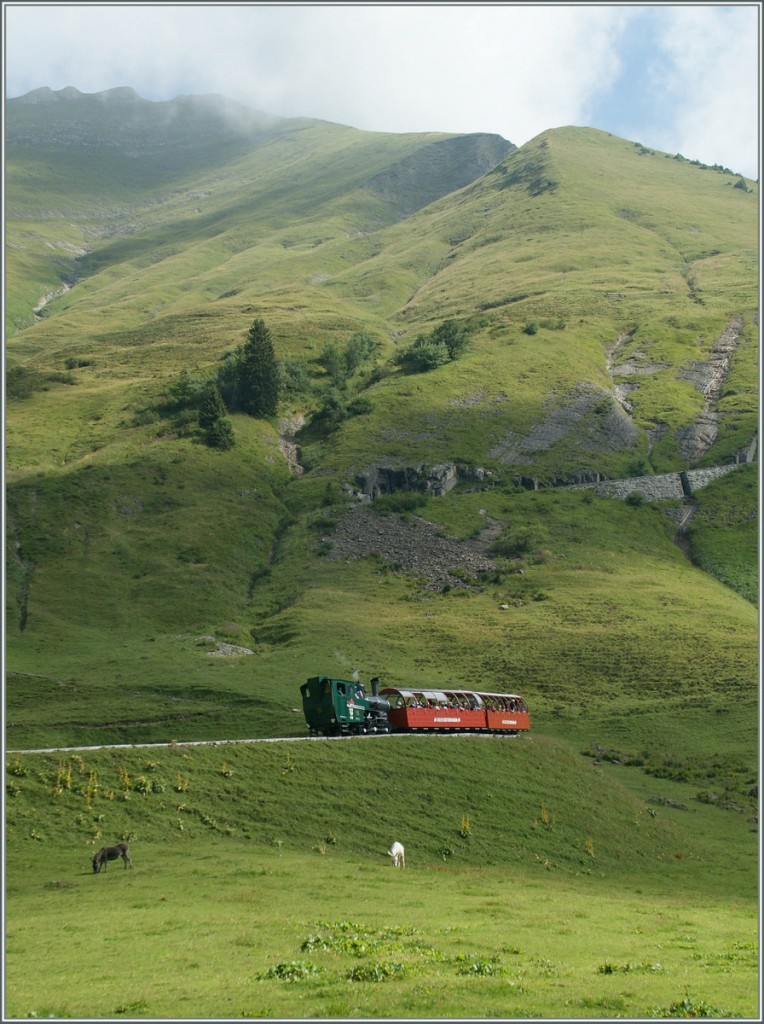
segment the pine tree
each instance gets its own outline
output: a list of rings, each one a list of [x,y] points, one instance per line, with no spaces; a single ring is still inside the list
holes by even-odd
[[[233,429],[231,422],[227,417],[221,417],[213,422],[206,432],[206,442],[208,446],[218,448],[222,450],[227,450],[233,447],[235,443]]]
[[[280,395],[281,377],[269,329],[262,319],[255,319],[249,330],[247,340],[242,348],[239,359],[238,388],[238,404],[243,411],[257,417],[268,417],[276,414]]]
[[[217,420],[225,417],[226,413],[226,409],[219,390],[215,384],[208,384],[202,393],[199,405],[199,424],[204,430],[209,430]]]
[[[211,447],[215,447],[226,450],[231,448],[235,444],[232,424],[226,416],[226,408],[222,399],[219,389],[215,383],[209,383],[202,393],[199,405],[199,425],[205,432],[205,441]]]

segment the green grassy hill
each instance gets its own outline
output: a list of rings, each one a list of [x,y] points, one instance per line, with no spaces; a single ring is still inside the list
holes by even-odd
[[[9,727],[19,743],[72,742],[87,737],[191,738],[234,727],[238,735],[289,732],[300,725],[282,712],[300,678],[316,671],[384,673],[403,682],[411,672],[526,690],[538,706],[575,716],[591,700],[726,702],[731,687],[755,699],[755,610],[742,596],[755,599],[755,480],[739,471],[717,481],[680,550],[670,501],[641,509],[580,491],[524,492],[518,481],[555,482],[671,471],[726,462],[751,445],[756,433],[756,192],[729,171],[688,162],[591,129],[567,128],[544,133],[473,182],[468,180],[513,147],[490,136],[383,136],[319,122],[274,121],[210,97],[152,104],[121,89],[101,96],[45,92],[8,103],[9,316],[22,325],[31,311],[22,298],[58,275],[76,283],[8,339],[7,491]],[[332,558],[332,533],[367,473],[452,463],[472,478],[416,510],[455,537],[477,536],[488,519],[507,537],[491,578],[437,597],[368,546],[353,563]],[[280,416],[307,423],[297,437],[302,476],[285,460],[280,422],[233,415],[236,444],[228,453],[207,449],[189,417],[168,411],[166,392],[183,371],[212,375],[256,315],[265,319],[292,374]],[[414,339],[449,318],[470,334],[466,353],[428,373],[408,373],[396,358]],[[360,329],[375,341],[377,353],[354,373],[333,385],[319,357]],[[67,711],[67,688],[106,687],[116,701],[130,679],[124,715]],[[196,638],[210,635],[251,648],[255,655],[216,661]],[[733,506],[734,531],[707,511],[711,495]],[[713,420],[712,443],[686,445],[703,415]],[[20,681],[33,679],[56,696],[41,707]],[[166,701],[192,692],[194,711],[166,708]],[[65,257],[64,234],[77,230],[82,252]],[[355,397],[360,414],[327,417],[328,408],[352,409]]]

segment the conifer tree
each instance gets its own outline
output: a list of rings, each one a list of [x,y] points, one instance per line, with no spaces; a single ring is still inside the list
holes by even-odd
[[[206,443],[211,447],[227,450],[233,447],[235,443],[233,428],[230,420],[226,417],[221,417],[213,422],[206,432]]]
[[[276,414],[280,394],[281,376],[270,332],[263,319],[255,319],[249,330],[247,340],[241,350],[238,369],[238,404],[241,410],[257,417],[268,417]]]
[[[199,424],[204,430],[209,430],[217,420],[225,417],[226,411],[219,389],[213,382],[207,385],[202,393],[199,405]]]
[[[231,448],[235,444],[232,424],[226,416],[226,408],[224,404],[218,387],[213,383],[209,383],[202,393],[199,405],[199,424],[205,432],[206,443],[211,447],[215,447],[226,450]]]

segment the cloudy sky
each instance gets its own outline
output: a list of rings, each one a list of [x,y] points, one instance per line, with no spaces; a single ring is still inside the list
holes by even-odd
[[[757,3],[557,4],[404,3],[374,4],[81,4],[3,3],[5,38],[5,96],[10,99],[42,86],[95,92],[127,84],[148,100],[169,100],[179,95],[219,93],[276,116],[309,116],[373,131],[493,132],[520,146],[546,129],[568,125],[592,126],[660,150],[758,177],[759,139],[759,57],[761,4]]]

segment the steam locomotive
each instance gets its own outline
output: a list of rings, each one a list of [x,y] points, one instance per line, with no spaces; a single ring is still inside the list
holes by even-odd
[[[411,689],[388,687],[379,689],[379,679],[371,680],[371,694],[367,694],[362,682],[316,676],[308,679],[300,688],[306,722],[312,735],[337,736],[375,733],[454,732],[495,733],[513,735],[530,729],[530,717],[525,700],[518,695],[459,690]]]

